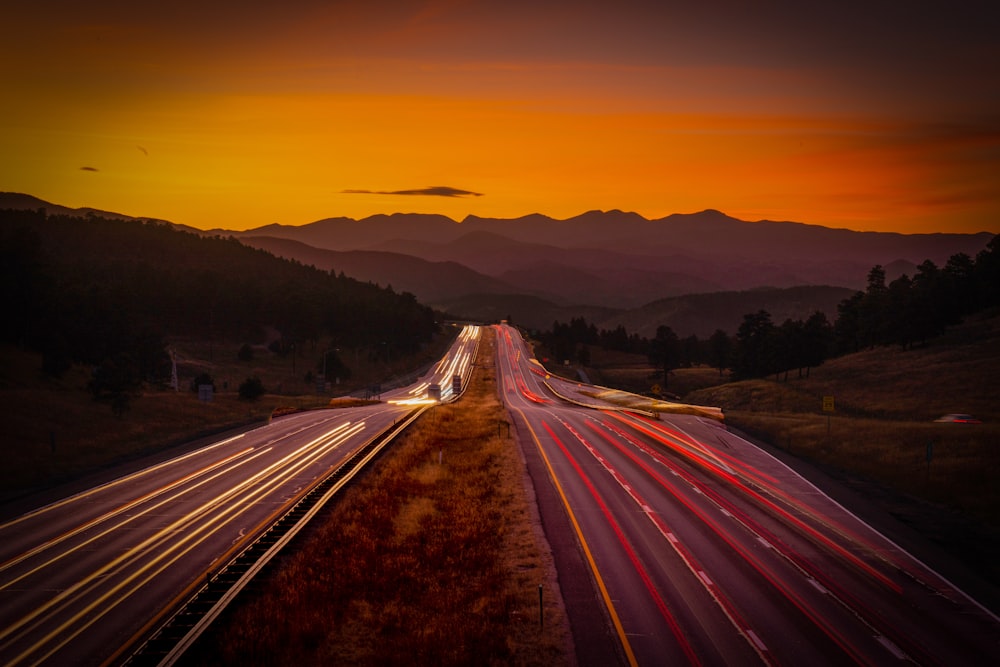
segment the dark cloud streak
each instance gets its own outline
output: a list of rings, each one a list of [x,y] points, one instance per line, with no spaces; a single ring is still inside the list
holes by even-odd
[[[365,194],[388,195],[423,196],[458,197],[465,197],[470,196],[479,197],[484,195],[481,193],[459,189],[447,186],[431,186],[425,188],[389,191],[358,189],[350,189],[341,191],[344,194]]]
[[[79,170],[93,172],[97,172],[100,170],[96,168],[89,166],[83,166],[79,168],[81,169]]]

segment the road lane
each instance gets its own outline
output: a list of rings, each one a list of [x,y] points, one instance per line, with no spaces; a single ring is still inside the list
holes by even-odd
[[[268,424],[44,506],[0,524],[0,662],[7,664],[99,664],[126,644],[192,586],[196,586],[291,506],[305,491],[344,462],[360,448],[412,412],[415,403],[426,401],[426,385],[437,382],[450,384],[456,374],[466,382],[480,333],[477,327],[465,327],[444,359],[414,385],[383,394],[384,402],[361,407],[312,411],[281,417]]]
[[[709,415],[665,415],[658,420],[627,412],[600,400],[601,390],[563,381],[559,390],[530,354],[515,329],[498,327],[497,366],[501,392],[512,416],[528,461],[545,462],[532,478],[557,487],[564,528],[571,531],[585,552],[597,599],[605,606],[610,638],[623,662],[635,664],[899,664],[987,664],[1000,658],[1000,624],[996,616],[761,450],[729,432]],[[550,518],[546,530],[559,529]]]

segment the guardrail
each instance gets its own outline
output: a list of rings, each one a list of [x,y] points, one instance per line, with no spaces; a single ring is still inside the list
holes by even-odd
[[[154,631],[132,652],[123,664],[132,667],[155,665],[166,667],[175,664],[211,624],[281,549],[285,547],[306,524],[373,459],[398,435],[422,414],[430,406],[419,406],[404,418],[370,440],[337,468],[300,495],[285,512],[253,541],[223,566],[205,574],[204,583]]]

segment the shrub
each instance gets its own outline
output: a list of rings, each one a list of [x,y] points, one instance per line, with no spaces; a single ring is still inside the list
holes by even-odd
[[[204,372],[193,378],[191,385],[191,392],[198,393],[200,385],[211,385],[214,392],[215,388],[214,378],[209,374]]]
[[[245,400],[256,400],[265,393],[265,389],[261,380],[258,376],[254,376],[248,378],[241,383],[238,390],[240,399]]]

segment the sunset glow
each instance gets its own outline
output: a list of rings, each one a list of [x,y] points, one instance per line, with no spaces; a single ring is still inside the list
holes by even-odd
[[[81,6],[66,2],[14,8],[0,30],[0,70],[6,101],[0,108],[0,187],[73,207],[87,206],[208,228],[246,229],[272,223],[303,224],[327,217],[399,212],[441,213],[459,221],[466,216],[516,217],[536,212],[563,219],[594,209],[628,209],[649,218],[713,208],[746,220],[789,220],[862,230],[1000,232],[1000,70],[996,10],[965,6],[945,16],[912,16],[901,26],[883,23],[892,12],[866,9],[867,22],[804,14],[798,3],[775,2],[750,17],[742,4],[715,3],[715,10],[676,10],[651,3],[600,5],[458,2],[354,3],[296,2],[248,13],[236,4],[172,3],[168,11],[107,1]]]

